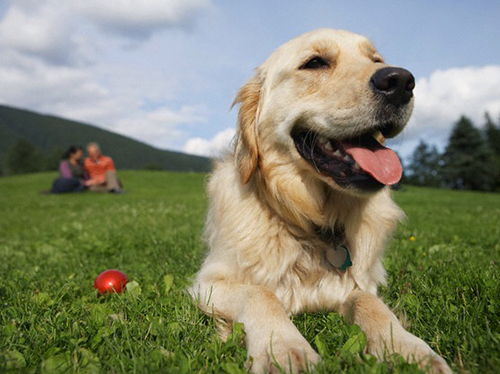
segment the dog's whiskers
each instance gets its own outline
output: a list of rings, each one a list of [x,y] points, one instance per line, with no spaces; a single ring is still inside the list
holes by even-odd
[[[310,150],[312,163],[317,172],[320,173],[320,170],[316,163],[314,155],[314,148],[316,143],[319,136],[319,134],[310,130],[309,130],[303,140],[304,144],[307,137],[312,135],[312,145]]]

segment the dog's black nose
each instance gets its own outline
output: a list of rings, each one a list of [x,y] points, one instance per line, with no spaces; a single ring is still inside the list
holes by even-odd
[[[413,90],[415,86],[415,80],[412,74],[406,69],[394,67],[386,67],[376,71],[370,79],[371,87],[374,92],[379,95],[383,95],[388,102],[394,105],[400,105],[407,104],[413,96]]]

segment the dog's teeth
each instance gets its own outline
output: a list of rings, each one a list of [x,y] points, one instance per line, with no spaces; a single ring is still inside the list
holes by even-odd
[[[343,161],[349,162],[350,161],[350,157],[347,155],[345,155],[343,159],[345,160]]]
[[[355,161],[353,169],[356,171],[359,171],[360,169],[360,167],[358,163],[356,162]]]
[[[340,151],[338,150],[334,152],[333,155],[337,157],[342,157],[342,155]]]
[[[320,136],[318,138],[318,142],[322,144],[330,143],[329,142],[329,141],[326,137]]]
[[[382,133],[378,130],[375,130],[372,135],[377,142],[378,142],[383,145],[384,145],[385,141],[385,138]]]
[[[333,146],[332,146],[330,141],[327,141],[324,145],[325,148],[331,151],[333,150]]]

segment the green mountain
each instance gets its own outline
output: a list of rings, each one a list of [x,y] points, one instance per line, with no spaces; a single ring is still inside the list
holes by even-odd
[[[47,155],[56,152],[63,151],[71,145],[80,145],[84,146],[88,143],[94,141],[100,144],[104,154],[112,156],[118,169],[134,169],[153,168],[176,171],[187,171],[204,172],[210,170],[211,162],[209,158],[202,157],[158,149],[136,140],[90,125],[49,115],[45,115],[30,111],[0,105],[0,166],[5,165],[5,159],[8,152],[18,140],[23,139],[31,143],[43,153]]]

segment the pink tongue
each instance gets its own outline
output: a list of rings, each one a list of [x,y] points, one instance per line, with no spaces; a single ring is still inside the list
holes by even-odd
[[[400,160],[394,151],[379,144],[379,143],[374,144],[370,144],[370,148],[362,147],[358,145],[352,145],[347,143],[343,143],[344,149],[358,164],[362,169],[382,184],[387,185],[393,185],[399,182],[402,176],[402,168]]]

